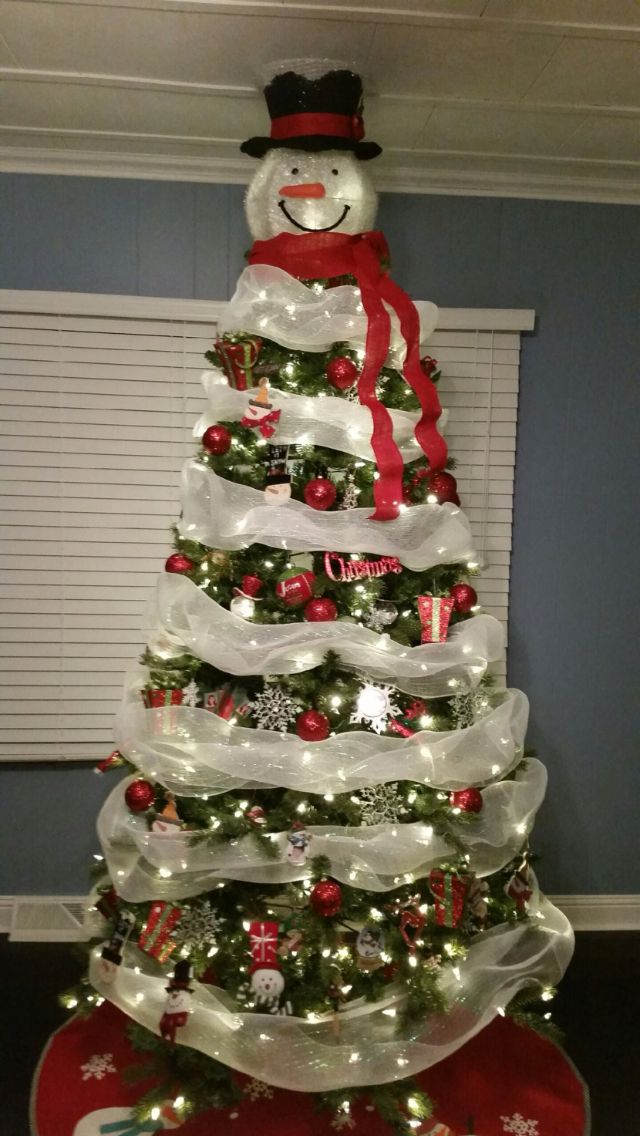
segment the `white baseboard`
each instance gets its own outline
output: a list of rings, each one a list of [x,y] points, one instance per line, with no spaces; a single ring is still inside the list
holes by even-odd
[[[0,934],[7,933],[12,941],[62,942],[82,940],[82,914],[86,905],[86,896],[0,896]],[[576,931],[623,931],[640,930],[640,895],[574,895],[550,896],[551,901],[565,913]]]

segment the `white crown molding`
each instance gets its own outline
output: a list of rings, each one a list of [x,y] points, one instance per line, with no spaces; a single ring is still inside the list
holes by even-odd
[[[640,179],[635,166],[619,163],[510,159],[490,155],[421,154],[426,166],[380,166],[374,174],[378,190],[396,193],[528,198],[622,204],[640,204]],[[244,158],[212,157],[172,154],[126,153],[0,145],[0,171],[4,172],[198,183],[247,184],[255,167]],[[499,167],[507,164],[513,167],[509,170]]]
[[[45,912],[50,911],[53,915],[57,906],[70,904],[72,908],[85,908],[86,896],[53,896],[0,896],[0,934],[9,933],[12,941],[73,941],[81,938],[81,932],[75,932],[72,926],[65,930],[61,930],[59,920],[53,919],[54,927],[47,927]],[[570,921],[575,931],[623,932],[640,930],[640,895],[590,895],[552,896],[550,900],[563,911]],[[39,911],[38,927],[25,931],[15,930],[16,913],[21,906]]]

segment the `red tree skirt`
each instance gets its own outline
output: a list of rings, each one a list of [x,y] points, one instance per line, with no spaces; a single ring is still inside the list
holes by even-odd
[[[500,1017],[463,1048],[422,1075],[418,1080],[435,1103],[436,1116],[416,1130],[418,1136],[464,1136],[470,1131],[481,1136],[588,1136],[590,1129],[587,1090],[568,1059],[556,1046]],[[50,1038],[34,1077],[31,1110],[32,1136],[141,1136],[141,1129],[126,1123],[132,1105],[150,1086],[149,1081],[127,1086],[120,1075],[125,1067],[141,1060],[131,1049],[124,1032],[129,1019],[106,1002],[88,1019],[73,1018]],[[390,1128],[362,1103],[353,1110],[354,1128],[335,1129],[328,1113],[315,1111],[313,1097],[271,1088],[240,1078],[246,1096],[235,1107],[198,1116],[179,1127],[182,1136],[336,1136],[336,1131],[352,1136],[389,1136]],[[175,1126],[168,1122],[157,1131]]]

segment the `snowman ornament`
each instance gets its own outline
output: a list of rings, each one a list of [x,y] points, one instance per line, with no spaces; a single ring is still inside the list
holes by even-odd
[[[184,1027],[187,1023],[189,1015],[192,1011],[193,977],[191,964],[188,959],[182,959],[176,963],[174,973],[170,978],[166,988],[167,996],[162,1016],[159,1025],[160,1032],[163,1039],[171,1044],[175,1044],[178,1028]]]
[[[281,1016],[286,1016],[292,1013],[291,1003],[282,1001],[285,985],[284,977],[281,971],[278,953],[278,923],[271,921],[253,921],[249,928],[250,947],[253,961],[250,970],[250,981],[251,995],[256,1008],[260,1012]]]
[[[318,74],[312,75],[289,70],[277,73],[264,90],[272,125],[269,137],[254,137],[241,144],[242,151],[261,160],[246,195],[246,215],[254,243],[220,327],[222,332],[256,334],[292,350],[327,352],[336,342],[346,342],[361,355],[362,364],[357,386],[358,400],[371,411],[371,446],[379,474],[374,482],[375,520],[393,520],[399,515],[403,499],[402,458],[393,437],[392,418],[380,400],[375,380],[387,362],[398,366],[419,400],[422,412],[414,433],[434,472],[445,467],[446,446],[435,425],[440,412],[436,389],[420,367],[420,317],[410,299],[388,276],[388,251],[383,234],[372,229],[378,199],[364,164],[382,151],[376,143],[364,139],[361,77],[344,67]],[[285,505],[290,494],[288,471],[273,468],[266,489],[267,503]],[[246,414],[278,414],[266,406],[265,393]],[[434,327],[437,308],[429,304],[427,333]]]

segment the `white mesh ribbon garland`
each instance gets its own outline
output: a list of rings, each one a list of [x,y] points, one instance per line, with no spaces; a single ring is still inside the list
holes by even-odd
[[[168,634],[173,643],[180,643],[198,658],[234,675],[292,674],[311,669],[320,663],[328,651],[335,651],[345,666],[363,673],[370,679],[392,683],[407,693],[433,697],[452,694],[460,683],[466,688],[476,686],[490,663],[502,657],[504,636],[500,622],[488,615],[478,615],[457,625],[451,632],[447,642],[408,647],[363,626],[343,620],[315,623],[251,624],[219,605],[185,576],[166,574],[159,578],[154,609],[150,609],[149,645],[153,648],[154,636]]]
[[[285,883],[309,877],[309,865],[291,863],[286,859],[287,831],[270,835],[280,852],[280,859],[268,859],[250,835],[225,844],[191,843],[192,834],[186,831],[170,836],[148,830],[145,818],[131,814],[124,801],[124,782],[116,787],[103,806],[98,819],[98,834],[110,875],[121,897],[132,902],[153,898],[176,899],[197,895],[223,880],[233,879],[264,883]],[[451,845],[428,824],[417,822],[348,827],[333,825],[308,826],[314,856],[326,856],[330,861],[330,875],[343,882],[375,892],[386,891],[425,875],[454,854]],[[505,866],[520,851],[544,797],[547,775],[541,763],[532,759],[510,779],[484,788],[482,812],[457,832],[468,856],[469,870],[480,876],[487,876]]]
[[[518,690],[506,691],[499,703],[469,728],[439,732],[422,729],[410,738],[381,736],[371,731],[352,731],[336,734],[311,745],[294,734],[234,725],[207,710],[182,706],[153,709],[144,708],[140,696],[140,676],[135,676],[131,689],[125,694],[116,723],[116,745],[144,773],[178,794],[186,791],[213,795],[238,789],[281,787],[304,793],[345,793],[387,782],[409,780],[446,790],[460,789],[504,777],[521,757],[528,717],[528,701]]]
[[[181,489],[182,513],[179,530],[183,537],[201,542],[216,549],[233,550],[248,547],[254,543],[301,552],[325,550],[370,552],[376,554],[397,556],[406,567],[422,571],[439,564],[469,560],[472,554],[472,544],[468,521],[459,508],[448,503],[442,505],[422,504],[406,510],[396,519],[382,524],[370,520],[371,508],[357,508],[344,511],[321,512],[291,498],[285,505],[267,505],[263,492],[222,478],[196,460],[190,458],[183,468]]]
[[[194,1047],[239,1071],[285,1089],[308,1092],[385,1083],[416,1074],[447,1057],[484,1028],[521,988],[531,984],[555,985],[567,967],[573,948],[573,934],[567,918],[536,890],[529,905],[531,921],[503,925],[475,937],[465,958],[442,976],[441,983],[448,1000],[447,1014],[431,1014],[403,1035],[396,1030],[396,1019],[384,1013],[390,1004],[403,1005],[400,992],[381,1001],[345,1008],[340,1014],[340,1035],[336,1037],[332,1014],[319,1021],[238,1011],[232,999],[219,988],[197,984],[193,997],[193,1012],[179,1036],[179,1043]],[[166,978],[135,970],[128,951],[113,983],[103,982],[98,950],[92,954],[90,972],[92,986],[130,1017],[156,1033],[166,996]],[[143,958],[142,967],[151,965]]]
[[[280,444],[312,444],[329,448],[369,461],[375,460],[370,441],[372,428],[370,411],[358,403],[335,397],[314,397],[294,395],[271,387],[271,399],[281,413],[272,442]],[[193,432],[195,438],[199,440],[209,426],[221,421],[239,421],[246,412],[248,403],[255,395],[255,388],[242,391],[232,388],[221,370],[212,370],[202,373],[201,380],[208,397],[208,408],[195,425]],[[394,439],[405,462],[410,462],[422,457],[421,448],[413,433],[417,414],[399,410],[388,410],[393,422]],[[446,422],[447,412],[443,411],[439,419],[440,431]]]
[[[218,328],[221,333],[239,331],[254,333],[292,350],[315,352],[325,351],[338,342],[345,342],[355,349],[364,350],[367,332],[367,317],[363,307],[359,288],[352,285],[343,285],[316,292],[282,269],[264,264],[257,264],[246,267],[239,277],[236,290],[219,321]],[[390,308],[391,336],[388,362],[392,366],[401,367],[406,349],[395,312]],[[421,342],[427,339],[437,323],[438,309],[432,302],[418,304],[421,327]]]

